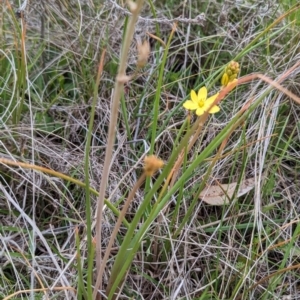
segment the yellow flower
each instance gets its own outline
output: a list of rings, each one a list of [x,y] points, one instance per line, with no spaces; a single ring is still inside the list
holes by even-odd
[[[206,87],[201,87],[203,88],[199,88],[198,94],[198,96],[194,90],[191,91],[191,100],[187,100],[183,105],[183,107],[189,110],[196,110],[196,114],[199,116],[203,114],[205,113],[203,112],[208,112],[212,114],[220,111],[220,108],[216,105],[212,106],[213,103],[219,94],[219,93],[216,94],[207,99],[207,91]]]

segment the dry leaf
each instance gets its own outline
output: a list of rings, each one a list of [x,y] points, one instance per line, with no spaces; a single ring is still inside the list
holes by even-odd
[[[237,185],[237,182],[229,184],[223,184],[211,186],[206,188],[201,192],[199,197],[205,202],[208,204],[217,206],[229,204],[229,202],[233,195]],[[249,179],[242,181],[239,189],[237,194],[237,198],[245,194],[254,188],[255,184],[255,179],[253,178],[249,178]]]

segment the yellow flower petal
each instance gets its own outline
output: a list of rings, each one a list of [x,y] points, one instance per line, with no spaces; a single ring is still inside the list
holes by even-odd
[[[216,99],[218,97],[219,93],[217,93],[206,100],[204,110],[209,112],[210,113],[215,113],[221,110],[220,109],[217,105],[215,105],[212,107],[211,107],[213,103]]]
[[[191,90],[191,101],[193,101],[196,105],[198,102],[198,98],[196,92],[193,90]]]
[[[199,108],[199,106],[196,111],[196,115],[201,116],[203,113],[204,115],[205,110],[203,108]]]
[[[216,94],[212,96],[205,101],[205,107],[209,108],[218,96],[219,94],[220,93],[216,93]]]
[[[199,89],[198,94],[198,100],[204,100],[204,102],[207,98],[207,91],[206,87],[203,87]]]
[[[197,103],[196,103],[191,100],[188,100],[184,102],[183,107],[189,110],[196,110],[198,107]]]
[[[212,114],[216,113],[220,111],[220,107],[219,107],[215,105],[215,106],[212,107],[209,111],[210,114]]]

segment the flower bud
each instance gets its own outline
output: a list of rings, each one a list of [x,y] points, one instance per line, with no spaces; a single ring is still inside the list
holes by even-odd
[[[224,73],[221,79],[221,85],[223,86],[227,86],[227,85],[229,82],[229,75],[228,77],[227,73]]]
[[[229,84],[235,81],[238,76],[238,74],[240,70],[239,63],[234,61],[231,61],[226,67],[224,74],[222,76],[221,83],[223,87],[225,87]]]

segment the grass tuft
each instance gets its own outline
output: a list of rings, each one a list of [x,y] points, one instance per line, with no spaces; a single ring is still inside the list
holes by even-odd
[[[0,9],[0,299],[244,299],[296,299],[299,292],[300,247],[299,243],[300,187],[300,157],[299,32],[300,6],[297,1],[274,1],[268,4],[261,1],[140,1],[53,1],[23,1],[20,8],[5,0]],[[209,94],[198,100],[213,101],[203,112],[193,110],[191,90],[196,92],[205,86]],[[230,61],[239,62],[237,74],[231,78]],[[240,191],[249,183],[254,184],[244,194]]]

